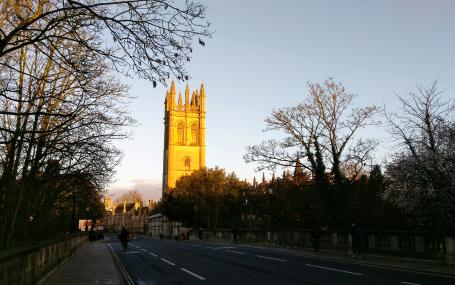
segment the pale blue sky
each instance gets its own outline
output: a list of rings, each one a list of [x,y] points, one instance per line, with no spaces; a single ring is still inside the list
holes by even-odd
[[[446,90],[445,96],[454,98],[455,91],[455,1],[446,0],[420,1],[403,0],[387,1],[345,1],[341,0],[323,1],[274,1],[218,0],[214,1],[202,1],[208,5],[207,15],[215,33],[205,47],[195,46],[192,62],[187,66],[193,77],[189,80],[190,88],[196,88],[204,80],[207,97],[207,166],[212,167],[217,165],[229,171],[235,171],[239,177],[251,179],[263,175],[254,172],[255,165],[245,164],[242,157],[248,144],[257,144],[268,136],[261,131],[264,127],[263,119],[275,108],[293,105],[302,101],[306,95],[306,82],[321,82],[330,77],[342,82],[350,92],[358,95],[356,102],[359,105],[374,104],[394,107],[397,102],[395,96],[415,89],[415,83],[428,84],[437,78],[441,88]],[[135,188],[142,191],[146,199],[161,197],[163,133],[163,106],[165,87],[161,86],[154,89],[149,82],[134,79],[127,82],[131,85],[130,94],[136,97],[129,108],[139,124],[132,138],[119,144],[124,153],[124,158],[111,189],[113,193]],[[382,139],[386,136],[383,130],[370,128],[361,134]],[[378,160],[384,157],[386,147],[382,146]],[[183,91],[183,83],[176,88]]]

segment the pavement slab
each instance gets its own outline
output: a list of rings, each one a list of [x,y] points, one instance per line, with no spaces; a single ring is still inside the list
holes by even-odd
[[[91,242],[75,252],[75,254],[62,264],[45,279],[40,285],[71,285],[80,284],[89,285],[93,284],[102,285],[124,285],[125,283],[119,270],[105,242],[103,241],[99,241],[95,242]]]

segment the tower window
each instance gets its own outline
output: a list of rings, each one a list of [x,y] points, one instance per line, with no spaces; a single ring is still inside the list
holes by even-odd
[[[191,170],[191,161],[189,157],[186,157],[184,160],[184,169],[187,170]]]
[[[191,143],[196,144],[199,142],[199,133],[198,135],[199,130],[198,125],[197,123],[193,123],[191,126]]]
[[[181,144],[185,143],[184,142],[184,124],[183,122],[179,122],[177,125],[177,142]]]

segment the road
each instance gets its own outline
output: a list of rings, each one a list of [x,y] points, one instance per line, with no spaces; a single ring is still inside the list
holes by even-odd
[[[130,242],[128,250],[123,252],[120,244],[115,238],[111,236],[111,245],[123,266],[131,277],[135,284],[234,284],[238,285],[245,284],[274,284],[369,284],[403,285],[450,284],[455,284],[455,279],[434,275],[384,268],[307,256],[231,245],[190,241],[181,241],[138,239]]]

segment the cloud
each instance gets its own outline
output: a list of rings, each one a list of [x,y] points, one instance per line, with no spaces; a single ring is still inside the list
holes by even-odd
[[[122,186],[115,186],[108,190],[108,194],[114,199],[119,197],[125,193],[132,190],[137,190],[143,197],[144,201],[151,200],[157,201],[161,199],[162,193],[162,185],[161,181],[144,179],[137,179],[129,181],[128,185]]]

